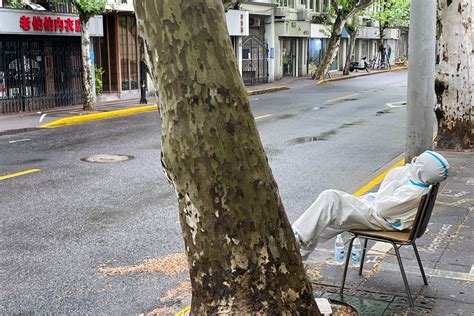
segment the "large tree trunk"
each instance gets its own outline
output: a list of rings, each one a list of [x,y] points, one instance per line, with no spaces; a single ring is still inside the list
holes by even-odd
[[[352,61],[352,56],[354,52],[355,45],[357,33],[358,28],[354,28],[356,29],[350,31],[349,34],[350,37],[346,57],[345,65],[343,71],[343,75],[349,75],[351,63]],[[362,65],[358,64],[360,65],[358,66],[364,66]]]
[[[90,42],[89,27],[89,23],[91,16],[87,14],[80,14],[81,38],[81,50],[83,70],[82,76],[83,86],[83,110],[90,111],[94,109],[94,95],[93,86],[94,88],[93,80],[95,80],[95,76],[92,72],[92,66],[90,56]]]
[[[160,113],[162,120],[162,163],[168,177],[173,184],[179,201],[180,218],[190,270],[192,289],[192,314],[200,315],[224,313],[229,314],[317,314],[311,286],[307,279],[286,214],[264,152],[234,56],[224,20],[223,6],[220,0],[188,1],[162,0],[135,0],[135,6],[139,29],[145,41],[150,71],[160,94]]]
[[[320,65],[317,70],[316,75],[317,80],[324,79],[324,75],[328,72],[329,68],[337,54],[341,38],[341,33],[344,26],[347,20],[338,15],[336,18],[332,29],[331,36],[328,41],[327,48],[322,61],[321,61]]]
[[[471,18],[472,7],[471,0],[438,0],[438,55],[439,62],[435,85],[435,91],[437,99],[435,110],[438,121],[438,133],[434,144],[441,149],[448,149],[459,150],[471,148],[472,126],[471,114],[473,97],[472,80],[470,72],[471,62],[472,45],[471,40],[472,31]]]

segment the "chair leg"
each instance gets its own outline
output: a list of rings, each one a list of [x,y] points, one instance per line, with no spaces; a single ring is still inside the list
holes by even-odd
[[[423,279],[425,285],[428,285],[428,283],[424,270],[419,254],[416,245],[414,241],[412,244],[417,260],[419,266]]]
[[[394,247],[397,258],[402,276],[408,297],[410,307],[413,307],[414,305],[413,300],[411,296],[411,293],[407,279],[401,258],[398,247],[397,246],[395,243],[392,243],[393,247]]]
[[[368,240],[369,239],[365,238],[364,247],[363,247],[361,259],[359,271],[359,276],[361,276],[362,275],[363,267],[365,259],[366,250],[367,248]]]
[[[343,276],[339,293],[343,295],[343,291],[345,283],[346,277],[350,259],[351,259],[351,254],[352,246],[354,241],[357,236],[355,236],[350,240],[348,252],[346,256],[345,268],[344,269]]]

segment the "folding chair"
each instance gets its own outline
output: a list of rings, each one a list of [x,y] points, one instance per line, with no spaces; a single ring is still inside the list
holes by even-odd
[[[429,192],[422,196],[412,228],[408,230],[400,231],[373,231],[369,230],[365,231],[359,230],[349,230],[354,236],[350,241],[348,253],[349,255],[351,252],[354,240],[358,237],[365,238],[359,271],[359,275],[362,275],[363,266],[367,247],[367,243],[369,239],[378,241],[391,243],[395,251],[409,301],[410,307],[414,306],[409,286],[400,255],[399,250],[400,247],[406,245],[412,245],[415,253],[416,257],[423,279],[425,285],[428,285],[428,283],[419,254],[415,242],[416,239],[421,237],[425,232],[430,219],[437,195],[439,183],[431,186]],[[347,256],[342,280],[340,290],[340,294],[342,294],[344,288],[350,256]]]

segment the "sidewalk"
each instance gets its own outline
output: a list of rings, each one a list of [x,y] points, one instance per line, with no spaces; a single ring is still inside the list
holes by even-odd
[[[305,264],[307,275],[313,286],[315,297],[323,297],[347,303],[356,308],[361,315],[471,315],[474,310],[474,292],[472,288],[474,277],[474,171],[472,167],[473,152],[447,152],[439,151],[450,163],[449,178],[441,185],[429,225],[424,235],[416,241],[429,285],[424,286],[413,249],[409,246],[405,246],[400,249],[404,267],[416,307],[410,311],[405,289],[393,248],[389,244],[369,242],[362,276],[358,276],[358,267],[349,267],[343,296],[338,294],[344,266],[334,264],[333,260],[334,250],[334,239],[319,245]],[[180,298],[170,297],[164,302],[165,306],[157,311],[173,312],[180,316],[188,314],[191,301],[190,287],[187,293],[180,293]],[[350,233],[343,233],[347,251]]]
[[[350,79],[358,77],[368,76],[378,74],[390,72],[401,71],[407,70],[408,68],[404,66],[393,66],[389,69],[379,70],[372,70],[371,72],[367,72],[364,70],[360,70],[348,73],[350,74],[348,75],[343,75],[343,71],[333,71],[329,72],[330,77],[326,76],[324,79],[319,81],[318,84],[322,84],[324,83],[343,80]]]
[[[424,287],[414,253],[410,246],[405,246],[400,249],[413,297],[416,297],[413,315],[470,315],[474,310],[474,292],[472,288],[474,276],[474,181],[473,152],[441,152],[450,162],[450,177],[441,185],[436,203],[427,231],[417,242],[418,247],[429,285]],[[316,296],[345,301],[360,309],[361,315],[406,315],[408,308],[404,285],[393,248],[389,244],[369,242],[368,251],[363,274],[359,277],[357,268],[349,268],[344,294],[342,298],[338,293],[343,267],[335,264],[333,260],[334,239],[320,245],[308,262],[307,273],[313,284]],[[348,242],[350,234],[345,233],[343,238]]]

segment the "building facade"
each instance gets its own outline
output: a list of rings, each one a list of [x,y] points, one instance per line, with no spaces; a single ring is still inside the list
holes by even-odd
[[[61,3],[44,0],[16,9],[18,1],[0,0],[0,113],[37,110],[78,104],[82,103],[80,27],[78,18],[71,4],[65,0]],[[329,10],[330,0],[243,0],[233,9],[226,12],[226,22],[240,72],[246,85],[260,84],[279,80],[284,77],[300,77],[308,75],[310,63],[319,64],[324,54],[331,29]],[[137,24],[134,14],[133,2],[129,0],[116,1],[110,0],[108,13],[92,19],[90,28],[93,62],[102,80],[102,93],[98,97],[98,101],[105,101],[138,98],[141,81],[146,75],[139,65],[141,60]],[[377,27],[370,25],[359,30],[353,57],[357,60],[366,55],[370,60],[376,55],[380,44]],[[407,54],[407,31],[388,28],[385,32],[384,43],[391,52],[390,61]],[[343,30],[339,49],[336,58],[331,66],[330,70],[342,70],[345,62],[348,37],[347,31]],[[154,88],[148,76],[149,93]]]
[[[113,10],[103,15],[103,22],[104,36],[94,38],[92,42],[95,55],[94,65],[102,74],[102,93],[98,98],[99,101],[108,101],[122,99],[137,98],[139,95],[141,73],[140,70],[140,53],[136,19],[134,15],[134,11],[132,1],[121,1],[120,4],[113,5]]]
[[[250,16],[249,22],[250,34],[242,40],[258,39],[257,43],[268,54],[259,54],[258,61],[260,65],[266,63],[268,67],[267,81],[260,76],[258,80],[245,80],[254,77],[253,73],[245,73],[246,65],[255,65],[254,54],[248,54],[246,49],[242,49],[242,55],[237,54],[236,56],[242,66],[244,82],[248,84],[270,82],[286,77],[299,77],[308,75],[310,63],[319,64],[326,50],[327,43],[331,30],[331,19],[328,12],[330,7],[330,0],[243,0],[239,6],[239,10],[249,12]],[[365,56],[372,59],[376,56],[380,42],[378,34],[378,28],[374,26],[360,28],[358,32],[353,59],[359,59]],[[392,29],[386,29],[384,35],[383,44],[391,54],[390,59],[392,63],[395,58],[407,55],[408,32],[404,30]],[[341,42],[335,59],[329,70],[343,70],[349,38],[348,32],[344,28],[341,34]],[[265,75],[265,71],[259,73]]]
[[[80,30],[80,24],[77,15],[72,14],[72,7],[62,4],[53,5],[46,1],[41,5],[35,4],[30,7],[18,8],[12,8],[10,1],[0,1],[0,113],[6,113],[26,111],[33,111],[78,104],[82,103],[82,72]],[[90,29],[91,36],[98,37],[102,36],[102,16],[92,18]]]

